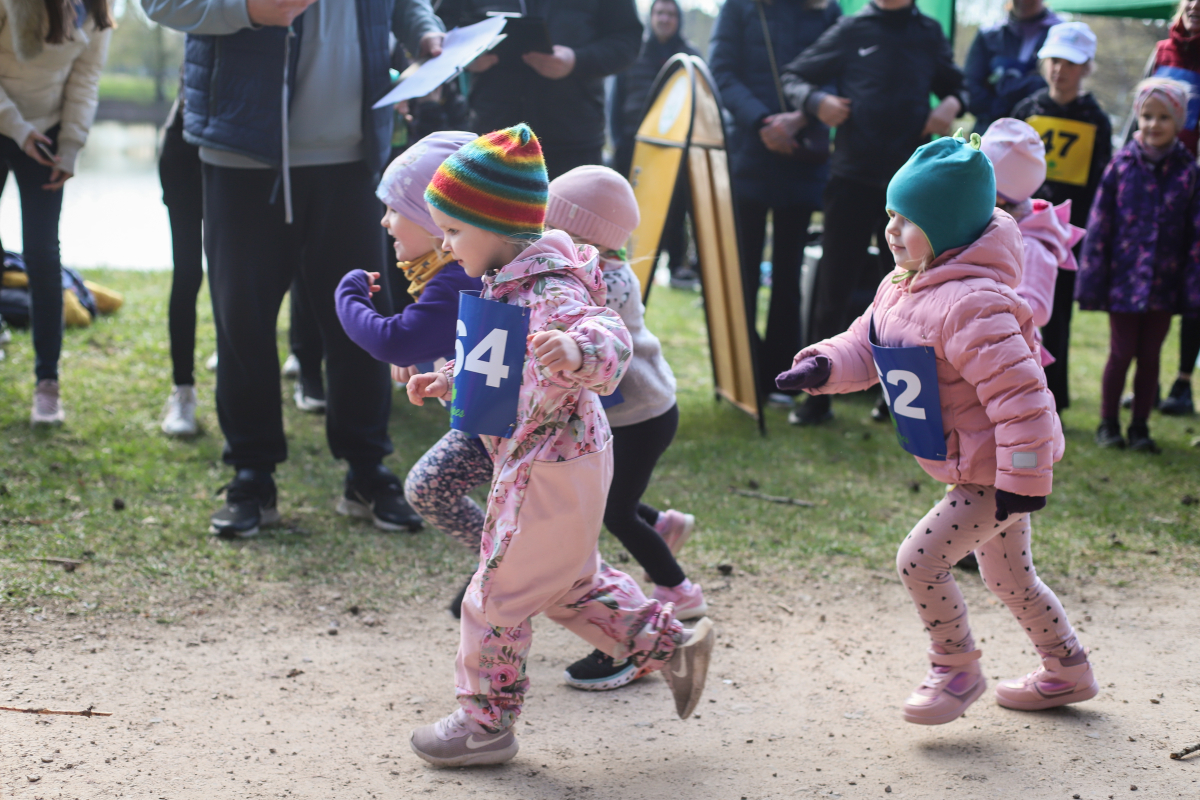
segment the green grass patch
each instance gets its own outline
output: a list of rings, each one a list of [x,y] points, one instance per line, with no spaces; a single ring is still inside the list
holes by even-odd
[[[170,274],[94,270],[88,277],[126,293],[125,309],[86,328],[66,332],[61,380],[69,421],[63,429],[31,431],[28,422],[34,357],[28,332],[17,332],[0,367],[0,603],[29,607],[59,603],[78,608],[119,605],[170,623],[172,597],[253,592],[277,585],[356,587],[362,597],[393,603],[457,581],[471,570],[473,556],[434,530],[415,535],[386,534],[333,512],[345,469],[327,453],[323,417],[302,414],[290,401],[290,382],[282,382],[290,458],[276,473],[285,526],[250,542],[226,543],[207,535],[207,517],[219,503],[214,493],[232,474],[221,460],[222,441],[213,404],[214,377],[202,365],[215,346],[207,293],[199,300],[197,379],[205,434],[190,442],[167,439],[157,428],[171,381],[166,316]],[[645,500],[697,514],[700,527],[683,554],[684,565],[702,580],[723,563],[751,573],[850,566],[890,569],[898,542],[943,491],[897,446],[890,427],[870,420],[871,396],[837,398],[833,424],[805,431],[787,425],[784,411],[768,410],[768,436],[760,436],[752,419],[714,398],[699,295],[655,288],[648,316],[680,381],[681,430],[659,467]],[[1066,415],[1067,457],[1056,469],[1054,495],[1035,521],[1038,568],[1050,575],[1121,575],[1150,567],[1195,573],[1200,565],[1200,506],[1183,501],[1200,495],[1200,451],[1190,446],[1195,420],[1153,417],[1152,430],[1165,451],[1159,456],[1098,450],[1090,442],[1097,420],[1099,378],[1107,348],[1107,321],[1097,313],[1077,316],[1072,358],[1074,405]],[[396,393],[390,428],[397,452],[387,463],[401,475],[446,429],[446,413],[433,405],[416,409]],[[735,495],[729,489],[754,483],[764,493],[813,500],[815,508],[784,506]],[[624,563],[620,546],[606,534],[601,547],[618,563]],[[1164,349],[1164,363],[1173,368],[1178,352],[1174,333]],[[47,558],[84,560],[72,573]],[[280,322],[280,356],[286,353],[286,312]]]
[[[106,72],[101,75],[99,85],[99,99],[104,100],[111,100],[150,104],[155,103],[155,86],[153,76],[111,72]],[[166,81],[164,87],[167,101],[173,101],[178,89],[178,81]]]

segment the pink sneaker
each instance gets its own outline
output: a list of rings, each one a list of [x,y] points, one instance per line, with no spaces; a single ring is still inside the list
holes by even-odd
[[[666,543],[673,554],[677,554],[693,532],[695,525],[695,515],[687,514],[671,509],[661,513],[654,527]]]
[[[982,651],[977,650],[960,654],[943,654],[930,650],[928,654],[932,665],[924,681],[906,700],[903,707],[903,718],[910,723],[930,725],[945,724],[958,718],[986,690],[986,681],[978,663]]]
[[[1048,709],[1087,700],[1096,696],[1099,688],[1089,664],[1086,651],[1081,651],[1067,658],[1060,659],[1042,654],[1042,666],[1022,678],[1002,681],[995,691],[998,704],[1005,708],[1030,711]]]
[[[702,592],[702,587],[686,579],[682,583],[674,587],[656,586],[652,594],[652,598],[664,604],[669,603],[675,603],[675,618],[682,620],[689,620],[702,617],[706,614],[708,608]]]

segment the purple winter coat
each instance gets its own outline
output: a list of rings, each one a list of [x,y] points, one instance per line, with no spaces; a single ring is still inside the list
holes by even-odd
[[[1147,159],[1137,141],[1130,141],[1116,154],[1104,172],[1091,209],[1081,264],[1078,272],[1075,295],[1081,309],[1134,313],[1161,311],[1193,315],[1200,311],[1200,244],[1197,240],[1197,216],[1200,212],[1200,170],[1195,159],[1178,140],[1173,150],[1157,165]]]

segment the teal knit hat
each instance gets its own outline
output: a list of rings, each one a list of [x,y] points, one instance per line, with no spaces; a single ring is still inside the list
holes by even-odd
[[[915,224],[924,232],[932,247],[935,258],[950,250],[968,245],[981,235],[993,216],[996,200],[995,174],[991,162],[980,149],[981,136],[973,133],[969,142],[963,140],[961,128],[953,137],[944,137],[918,148],[906,163],[894,175],[888,186],[886,198],[887,210],[903,216]]]

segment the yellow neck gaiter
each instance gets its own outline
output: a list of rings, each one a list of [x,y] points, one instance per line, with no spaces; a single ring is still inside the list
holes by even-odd
[[[419,298],[425,287],[447,264],[455,259],[448,253],[435,249],[421,257],[407,262],[398,262],[397,266],[404,274],[410,283],[408,291],[414,298]]]

